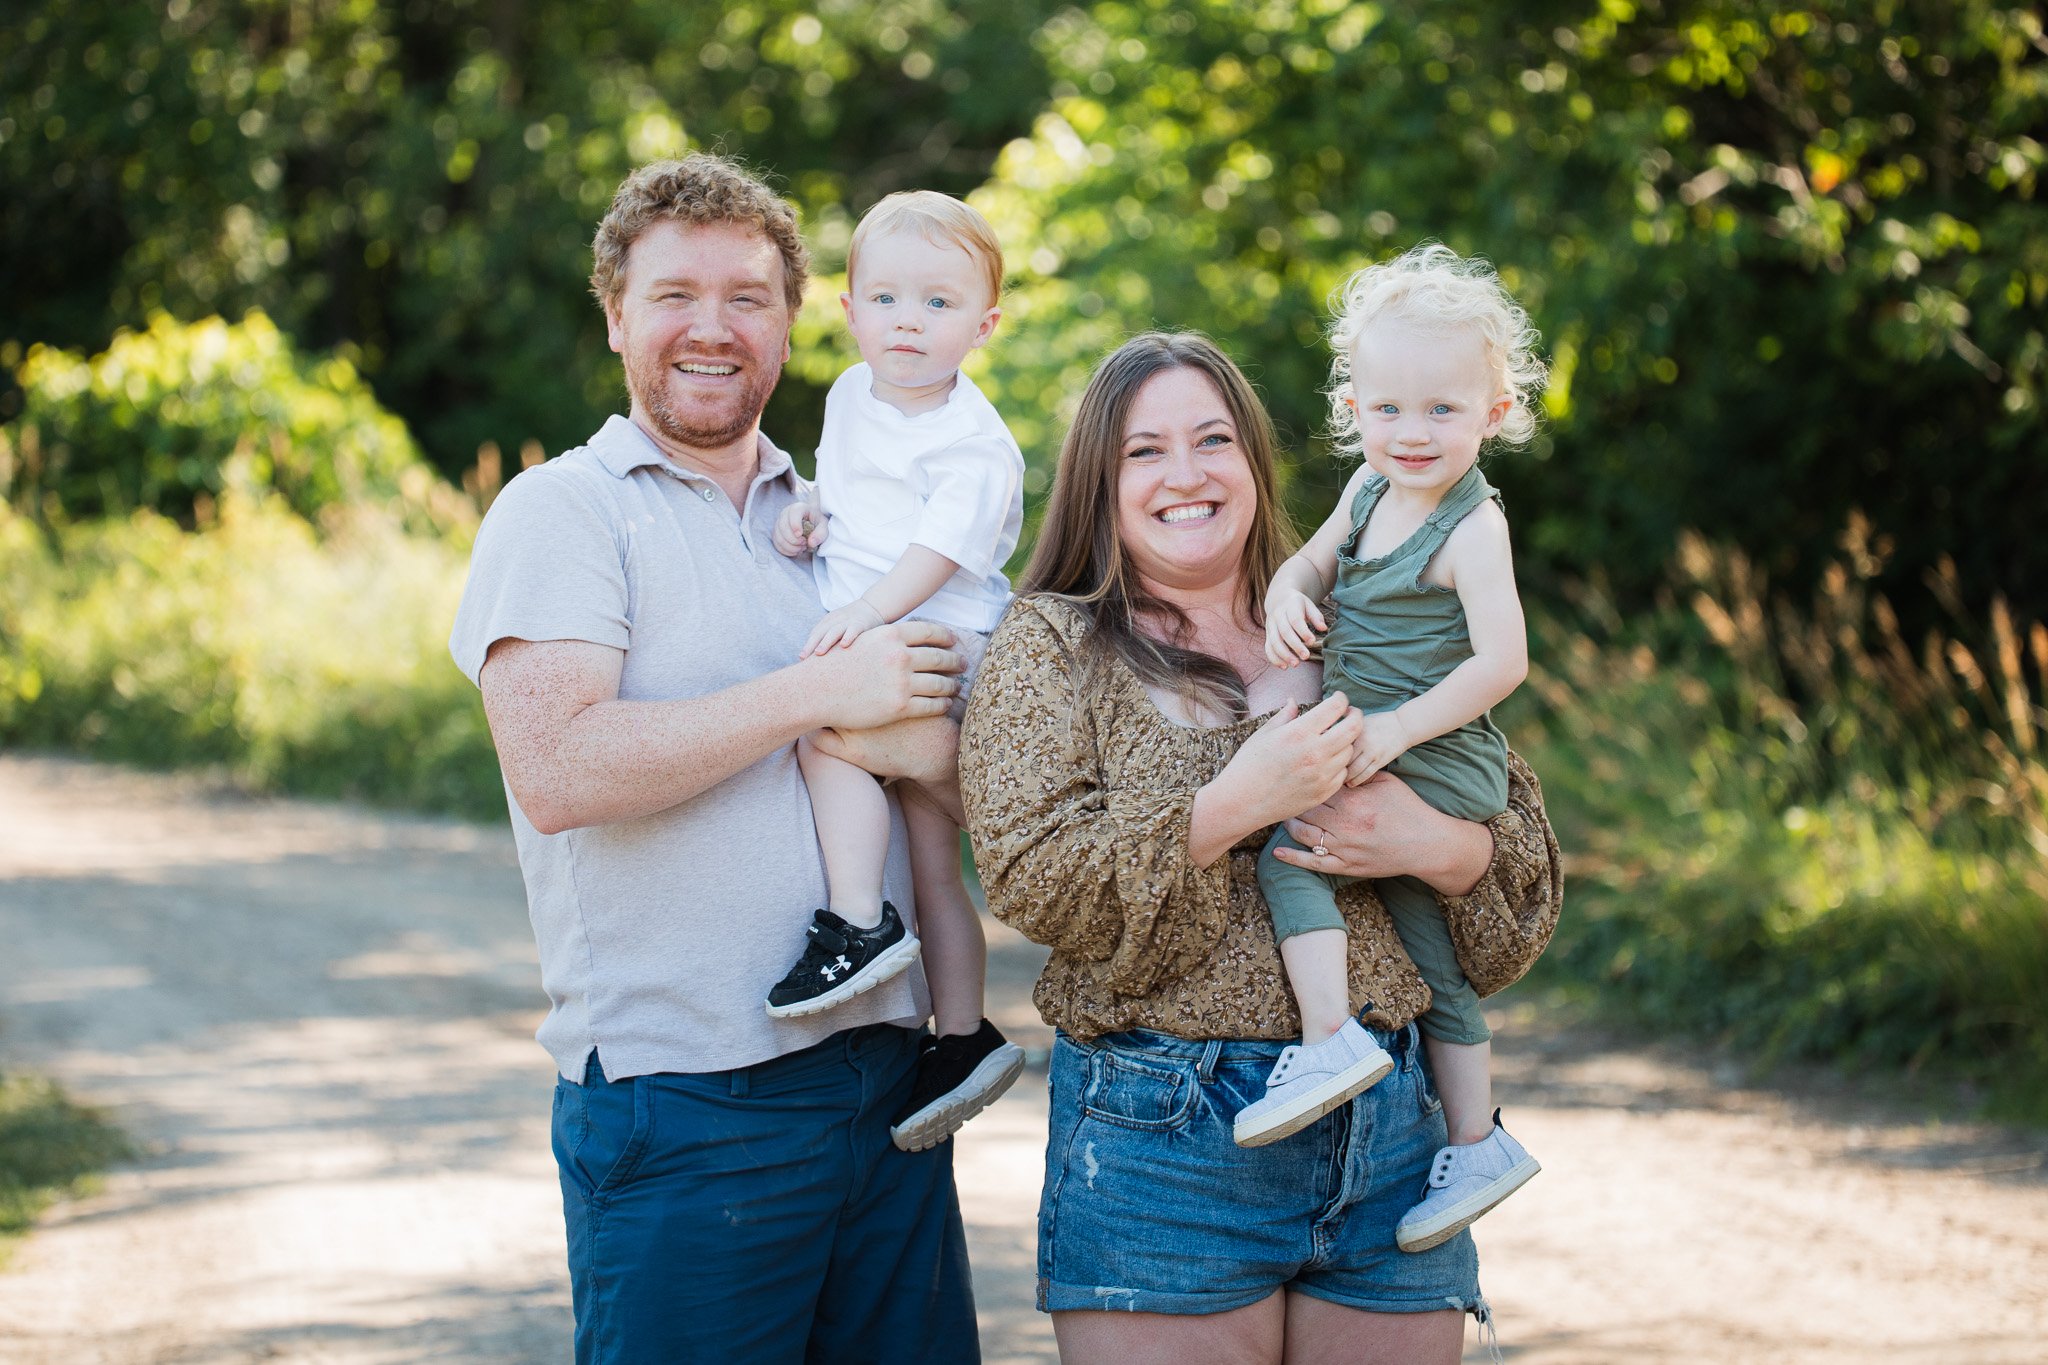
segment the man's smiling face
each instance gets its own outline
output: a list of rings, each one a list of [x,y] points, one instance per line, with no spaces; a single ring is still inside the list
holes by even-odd
[[[741,224],[688,225],[669,218],[651,225],[632,243],[620,295],[606,306],[610,346],[622,357],[634,421],[683,454],[718,452],[752,435],[789,355],[790,311],[784,296],[784,267],[774,242],[757,230]]]

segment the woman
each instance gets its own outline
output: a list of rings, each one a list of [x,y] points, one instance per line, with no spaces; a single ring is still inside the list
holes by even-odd
[[[1315,669],[1268,669],[1259,601],[1293,541],[1277,504],[1271,426],[1241,373],[1201,337],[1152,334],[1128,342],[1100,366],[1079,406],[1020,597],[996,632],[961,736],[962,791],[991,912],[1053,951],[1034,997],[1056,1028],[1046,1181],[1041,1201],[1039,1307],[1052,1312],[1063,1359],[1074,1362],[1349,1360],[1456,1361],[1465,1310],[1485,1316],[1469,1234],[1413,1256],[1394,1249],[1394,1224],[1422,1189],[1445,1132],[1412,1024],[1428,995],[1367,883],[1345,893],[1353,1006],[1398,1066],[1359,1098],[1290,1138],[1253,1150],[1236,1146],[1230,1129],[1300,1027],[1256,886],[1255,862],[1266,828],[1293,815],[1301,866],[1365,877],[1417,875],[1439,890],[1467,974],[1483,993],[1517,978],[1546,940],[1558,903],[1556,855],[1532,776],[1514,759],[1509,812],[1482,826],[1438,815],[1394,779],[1343,787],[1361,718],[1338,697],[1320,704]]]

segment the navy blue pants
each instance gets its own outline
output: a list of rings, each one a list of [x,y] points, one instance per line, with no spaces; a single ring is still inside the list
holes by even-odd
[[[730,1072],[646,1075],[607,1083],[593,1054],[581,1085],[557,1078],[552,1138],[563,1190],[579,1365],[655,1362],[977,1362],[980,1347],[949,1143],[917,1154],[894,1148],[887,1121],[908,1094],[919,1034],[876,1024],[844,1032],[801,1052]]]

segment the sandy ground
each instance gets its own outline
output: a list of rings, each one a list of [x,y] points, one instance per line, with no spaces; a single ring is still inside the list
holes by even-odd
[[[541,999],[508,832],[317,804],[245,800],[198,783],[49,759],[0,756],[0,1068],[42,1070],[113,1113],[145,1150],[93,1197],[57,1208],[0,1274],[0,1359],[9,1362],[564,1361],[570,1328],[559,1209],[546,1129],[551,1066],[531,1038]],[[2048,1291],[2048,1135],[1919,1120],[1829,1086],[1755,1090],[1727,1063],[1548,1024],[1523,1012],[1503,1016],[1502,1097],[1546,1173],[1483,1224],[1484,1285],[1498,1312],[1504,1354],[1519,1365],[1619,1362],[2041,1362],[2040,1301]],[[1025,1000],[1039,951],[992,926],[994,997],[1001,1021],[1035,1052],[1024,1083],[960,1137],[957,1156],[989,1361],[1051,1361],[1050,1328],[1030,1307],[1046,1034]]]

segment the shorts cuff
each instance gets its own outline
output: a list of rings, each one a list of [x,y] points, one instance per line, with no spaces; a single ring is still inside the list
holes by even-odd
[[[1175,1292],[1103,1285],[1073,1285],[1043,1278],[1038,1282],[1036,1307],[1042,1312],[1095,1311],[1140,1312],[1194,1316],[1219,1314],[1259,1302],[1279,1291],[1280,1286],[1234,1292]]]
[[[1487,1306],[1483,1295],[1476,1290],[1469,1296],[1436,1296],[1416,1298],[1384,1298],[1344,1294],[1326,1287],[1297,1281],[1286,1287],[1302,1294],[1342,1306],[1371,1312],[1394,1313],[1421,1313],[1451,1310],[1466,1314],[1480,1315]]]

